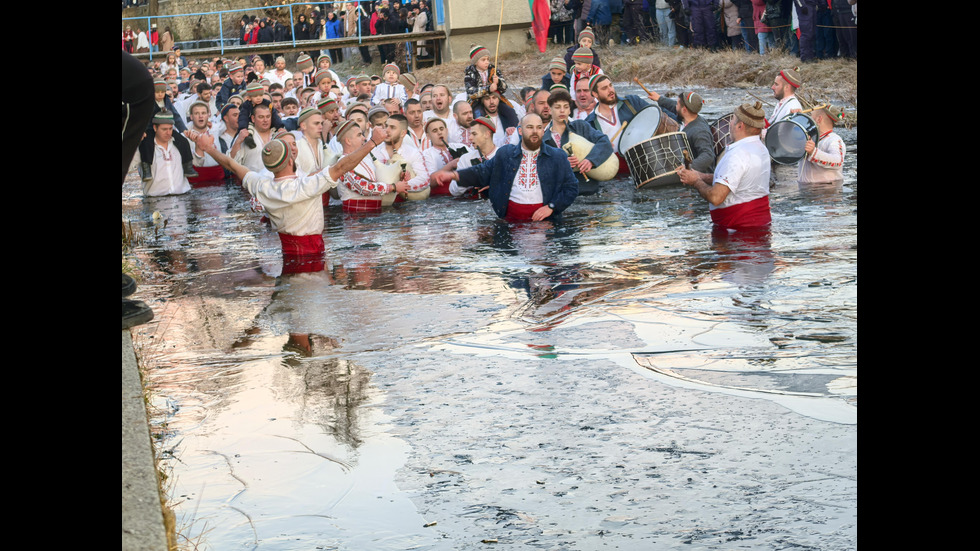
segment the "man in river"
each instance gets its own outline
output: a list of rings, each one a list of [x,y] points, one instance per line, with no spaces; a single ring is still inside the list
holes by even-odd
[[[778,101],[771,115],[766,121],[765,128],[760,137],[765,142],[767,129],[773,124],[790,116],[793,112],[802,110],[802,105],[794,93],[803,85],[799,73],[792,69],[784,69],[774,78],[774,82],[771,88],[774,98]],[[771,168],[772,183],[795,181],[798,176],[798,167],[794,165],[783,165],[773,162]]]
[[[561,213],[571,205],[578,193],[578,182],[563,151],[543,143],[544,124],[540,116],[529,112],[521,121],[520,130],[522,139],[520,145],[506,145],[501,147],[493,157],[475,166],[450,172],[437,173],[436,179],[445,186],[455,179],[460,187],[476,186],[480,188],[489,185],[489,198],[496,215],[509,221],[523,221],[558,220]]]
[[[735,110],[736,121],[732,127],[733,142],[729,146],[712,174],[679,167],[677,172],[682,184],[693,187],[708,202],[711,218],[715,225],[722,228],[740,230],[767,227],[771,222],[769,195],[770,161],[768,151],[759,136],[766,123],[760,101],[753,105],[743,104]]]
[[[654,91],[648,93],[650,99],[656,102],[663,110],[676,115],[681,124],[680,130],[685,134],[692,151],[693,160],[691,164],[691,168],[700,172],[707,172],[713,170],[715,162],[714,141],[709,124],[699,114],[703,104],[703,99],[695,92],[691,91],[680,94],[677,100],[667,98]]]
[[[284,259],[283,273],[291,273],[323,270],[325,247],[323,240],[324,218],[322,194],[337,186],[344,174],[354,169],[371,151],[377,144],[369,140],[337,162],[305,177],[297,177],[294,156],[286,142],[274,139],[262,146],[261,156],[264,166],[274,174],[275,178],[269,178],[249,169],[223,153],[214,146],[214,138],[207,134],[200,134],[192,132],[188,133],[199,149],[210,155],[220,164],[241,179],[243,187],[262,204],[273,228],[279,233]],[[373,138],[383,140],[388,135],[381,129],[375,131]]]
[[[622,133],[639,111],[650,105],[646,100],[636,95],[628,95],[620,99],[615,90],[612,82],[607,75],[601,74],[592,77],[588,86],[598,102],[595,108],[585,121],[608,137],[616,153],[622,153],[619,149],[619,141]],[[622,158],[620,162],[626,162]]]

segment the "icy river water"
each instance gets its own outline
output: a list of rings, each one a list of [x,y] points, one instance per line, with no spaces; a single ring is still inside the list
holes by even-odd
[[[773,229],[763,236],[713,235],[705,201],[681,186],[636,191],[629,178],[606,182],[598,194],[577,199],[561,224],[510,225],[497,221],[487,202],[439,199],[396,206],[377,216],[348,218],[333,208],[326,213],[327,266],[323,272],[282,276],[278,237],[249,210],[243,190],[230,185],[195,189],[182,197],[143,198],[134,171],[122,189],[123,219],[144,235],[133,256],[142,280],[135,298],[148,302],[156,317],[133,331],[151,391],[151,418],[182,540],[203,549],[335,550],[590,549],[857,549],[857,130],[838,129],[849,148],[842,185],[779,184],[772,189]],[[733,89],[705,108],[708,121],[732,110],[744,93]],[[155,211],[167,222],[154,227]]]

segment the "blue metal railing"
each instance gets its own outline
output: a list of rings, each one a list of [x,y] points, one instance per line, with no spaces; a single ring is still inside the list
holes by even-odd
[[[296,48],[295,23],[293,8],[294,4],[280,4],[282,5],[241,8],[233,10],[224,10],[213,12],[205,12],[156,16],[147,16],[122,18],[122,21],[146,21],[147,34],[151,30],[152,20],[172,19],[180,17],[199,17],[215,15],[218,17],[219,33],[224,34],[221,17],[225,14],[240,14],[252,11],[260,11],[279,8],[288,8],[290,22],[289,33],[291,37],[292,47]],[[336,4],[344,5],[352,3],[356,4],[356,13],[368,15],[359,2],[328,1],[324,2],[317,2],[303,3],[302,6],[324,6]],[[443,25],[443,11],[442,0],[431,0],[429,4],[436,15],[436,25]],[[221,52],[224,56],[225,42],[237,43],[239,39],[227,39],[222,37],[214,39],[203,39],[195,41],[182,41],[181,45],[190,42],[202,42],[206,40],[212,40],[220,44]],[[362,31],[360,21],[357,25],[358,44],[362,43]],[[152,60],[154,53],[151,48],[148,59]],[[165,58],[168,52],[156,52]],[[305,12],[300,15],[307,15]]]

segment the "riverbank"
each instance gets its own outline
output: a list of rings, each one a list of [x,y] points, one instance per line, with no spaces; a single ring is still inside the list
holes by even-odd
[[[689,87],[722,88],[748,88],[769,87],[780,69],[798,67],[804,81],[803,91],[817,99],[843,103],[856,108],[858,92],[857,60],[838,58],[801,64],[799,58],[777,50],[772,55],[760,56],[741,51],[710,52],[700,49],[664,47],[658,44],[644,44],[636,46],[613,45],[597,49],[604,72],[617,82],[631,82],[635,77],[652,91],[654,85],[675,89]],[[565,54],[567,46],[550,45],[544,54],[534,50],[522,53],[501,53],[498,64],[513,97],[522,86],[539,86],[549,60]],[[463,74],[470,61],[456,61],[416,70],[414,74],[421,83],[448,83],[454,90],[462,87]],[[379,73],[382,64],[377,60],[367,67],[358,59],[338,65],[338,73],[375,69]],[[771,94],[761,99],[771,100]],[[752,98],[747,93],[746,102]]]

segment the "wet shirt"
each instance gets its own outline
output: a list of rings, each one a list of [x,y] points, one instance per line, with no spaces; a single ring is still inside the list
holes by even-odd
[[[188,192],[191,188],[186,176],[184,176],[180,154],[175,147],[173,138],[163,147],[154,141],[154,157],[152,167],[152,180],[143,183],[143,193],[147,196],[157,196],[181,194]]]
[[[731,192],[718,207],[709,203],[709,210],[720,209],[747,202],[769,195],[770,161],[768,150],[758,136],[748,136],[727,146],[724,155],[719,162],[714,172],[713,183],[727,186]]]
[[[278,232],[296,236],[316,235],[322,234],[324,227],[324,219],[322,194],[337,186],[337,182],[331,179],[328,171],[321,171],[314,175],[301,177],[294,175],[277,178],[272,178],[250,170],[242,181],[243,187],[262,204],[273,228]]]

